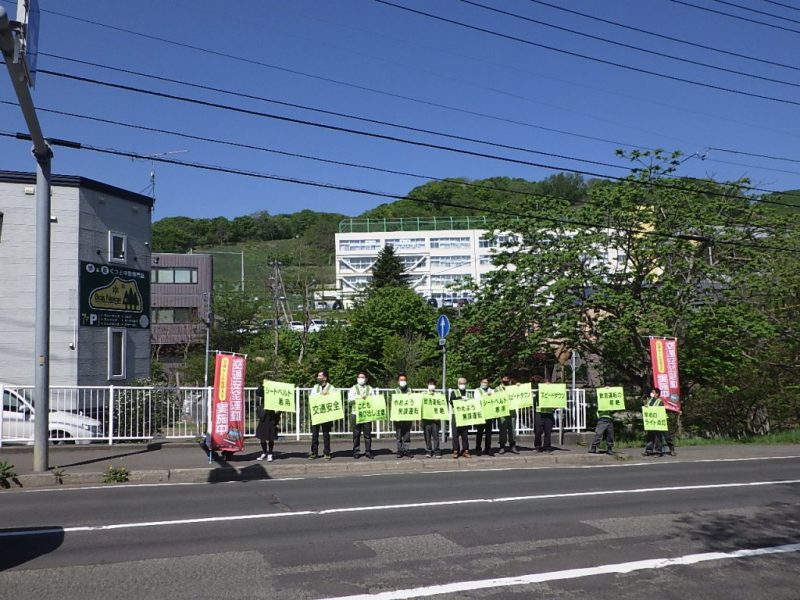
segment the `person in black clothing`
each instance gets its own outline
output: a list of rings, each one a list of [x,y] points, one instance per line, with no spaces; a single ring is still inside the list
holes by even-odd
[[[460,456],[467,458],[472,458],[469,451],[468,426],[456,427],[455,412],[453,409],[451,416],[451,426],[452,438],[453,458],[456,459]],[[467,390],[467,382],[466,378],[460,377],[458,380],[458,389],[451,390],[449,399],[451,406],[456,402],[462,402],[468,399]]]
[[[440,443],[439,437],[440,431],[440,421],[424,419],[422,422],[424,433],[427,457],[432,457],[441,458]],[[436,383],[434,379],[429,379],[427,383],[427,389],[429,394],[434,394],[436,391]]]
[[[405,457],[414,458],[410,448],[412,421],[395,421],[395,428],[397,447],[397,458],[401,458]],[[407,377],[405,373],[400,373],[398,377],[398,385],[393,394],[407,394],[410,390],[407,381]]]
[[[499,418],[499,446],[500,444],[499,454],[505,454],[507,446],[511,453],[519,454],[519,452],[516,446],[516,433],[517,411],[512,409],[509,415]],[[517,382],[507,375],[502,377],[501,383],[498,389],[503,390]]]
[[[538,410],[538,399],[534,415],[534,429],[535,433],[534,440],[534,445],[537,452],[552,452],[554,449],[552,445],[552,432],[554,425],[554,415],[552,409]]]
[[[257,459],[258,461],[266,459],[270,463],[273,459],[273,455],[274,443],[278,435],[278,427],[280,420],[280,413],[270,410],[263,409],[264,387],[259,385],[256,392],[257,401],[256,414],[257,419],[256,436],[260,441],[262,453]]]
[[[666,453],[672,456],[676,456],[674,439],[670,431],[648,431],[645,438],[646,442],[645,449],[643,453],[644,456],[662,456]],[[659,388],[653,388],[648,397],[644,400],[644,405],[651,407],[664,405],[661,396],[661,392]]]
[[[332,427],[332,422],[327,422],[321,424],[311,425],[311,451],[308,456],[309,459],[315,459],[319,458],[318,452],[319,442],[319,434],[321,429],[323,434],[323,441],[324,459],[331,460],[330,434]],[[332,388],[329,382],[328,370],[323,370],[317,373],[317,381],[310,393],[326,395],[330,393]]]
[[[476,425],[476,439],[475,452],[476,456],[480,456],[484,455],[490,456],[494,456],[491,447],[491,442],[492,432],[494,425],[494,419],[487,419],[484,424]],[[474,392],[475,398],[480,398],[485,395],[492,395],[494,391],[489,385],[488,377],[480,380],[480,386]],[[485,447],[481,446],[485,435]]]

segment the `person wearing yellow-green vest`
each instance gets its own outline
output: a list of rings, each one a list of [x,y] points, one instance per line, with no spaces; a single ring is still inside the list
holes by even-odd
[[[515,454],[519,454],[516,444],[516,433],[517,411],[512,409],[508,415],[498,419],[499,433],[499,454],[503,454],[508,451]],[[517,383],[510,376],[506,375],[501,378],[501,383],[496,390],[504,390],[509,386]]]
[[[357,401],[366,399],[372,392],[372,388],[367,383],[368,378],[365,372],[358,372],[356,385],[352,386],[348,393],[348,400],[351,415],[350,417],[351,427],[353,434],[353,458],[356,459],[360,458],[360,441],[363,434],[365,446],[365,451],[364,455],[369,459],[374,458],[371,451],[372,429],[372,422],[357,424],[357,417],[355,408]]]
[[[676,456],[673,438],[669,431],[648,431],[646,434],[646,443],[643,456],[662,456],[667,453],[672,456]],[[659,388],[653,388],[644,402],[645,406],[653,407],[664,405]]]
[[[308,456],[309,459],[315,459],[319,458],[318,452],[319,442],[319,434],[321,429],[323,436],[323,448],[325,460],[331,460],[330,434],[332,427],[332,422],[328,422],[311,426],[311,451]],[[318,371],[316,383],[311,390],[312,394],[328,395],[334,389],[329,382],[329,375],[327,370]]]
[[[402,458],[404,457],[413,458],[410,448],[412,421],[395,421],[395,428],[397,447],[397,458]],[[393,394],[406,394],[410,391],[408,385],[406,373],[400,373],[398,376],[398,385]]]
[[[604,437],[606,441],[606,449],[605,453],[609,455],[613,455],[614,435],[614,426],[613,411],[603,411],[597,410],[597,422],[594,437],[588,452],[594,454],[598,453],[598,448]]]
[[[430,458],[432,457],[441,458],[440,442],[439,438],[441,421],[435,420],[424,419],[422,423],[426,448],[426,456]],[[436,393],[436,381],[430,378],[427,383],[427,393],[432,394]]]
[[[491,440],[494,423],[494,419],[487,419],[484,424],[476,425],[476,441],[475,452],[476,456],[480,456],[485,455],[490,456],[494,456],[491,447]],[[483,396],[488,396],[493,394],[494,390],[490,387],[488,378],[482,378],[478,387],[474,392],[474,397],[479,399]],[[485,447],[482,449],[482,443],[485,434]]]
[[[472,458],[469,449],[468,426],[456,427],[455,410],[451,410],[451,416],[450,427],[452,442],[453,458],[458,459],[459,457]],[[469,396],[467,390],[467,380],[463,377],[459,377],[457,381],[457,389],[451,390],[448,399],[451,407],[457,402],[462,402],[468,400]]]

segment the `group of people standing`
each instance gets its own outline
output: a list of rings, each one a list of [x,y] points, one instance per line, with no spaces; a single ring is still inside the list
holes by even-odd
[[[519,453],[516,440],[517,410],[511,410],[508,415],[495,419],[488,419],[482,424],[476,426],[474,450],[475,456],[495,456],[495,450],[492,446],[492,436],[496,420],[499,431],[498,454]],[[364,457],[372,460],[372,422],[358,423],[355,407],[356,401],[368,398],[373,392],[365,372],[358,372],[355,384],[347,391],[353,446],[353,459]],[[273,461],[274,442],[277,438],[280,413],[264,409],[259,402],[256,414],[258,421],[255,435],[261,442],[262,453],[257,460]],[[535,450],[541,452],[551,452],[555,448],[550,444],[555,417],[550,409],[534,412]],[[456,426],[455,412],[451,410],[449,434],[451,439],[453,459],[471,458],[469,438],[469,426]],[[440,445],[442,420],[421,419],[426,456],[432,458],[442,458],[442,451]],[[456,389],[451,390],[447,400],[450,405],[494,393],[487,378],[480,379],[479,387],[469,392],[466,378],[459,377]],[[319,459],[319,437],[322,432],[323,455],[324,460],[331,460],[330,434],[334,422],[311,425],[311,446],[308,459]],[[397,458],[412,458],[411,439],[412,421],[394,421],[397,450]],[[316,383],[311,390],[312,394],[327,395],[334,389],[329,380],[329,374],[325,369],[317,373]],[[411,393],[406,374],[400,372],[393,394],[400,395]],[[510,376],[503,376],[497,390],[502,390],[516,382]],[[434,394],[438,392],[436,381],[430,378],[427,383],[427,393]],[[364,445],[363,454],[361,450],[362,437]]]

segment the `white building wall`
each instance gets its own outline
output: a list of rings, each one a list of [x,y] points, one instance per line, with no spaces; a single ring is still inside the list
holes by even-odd
[[[381,249],[391,244],[397,255],[407,263],[406,271],[410,278],[414,291],[426,298],[453,300],[468,297],[468,293],[453,291],[448,285],[465,282],[468,278],[480,285],[485,274],[494,268],[490,261],[494,248],[488,246],[488,241],[481,242],[487,231],[480,229],[456,230],[400,231],[339,233],[335,235],[336,253],[336,276],[337,286],[344,298],[358,294],[358,287],[367,284],[371,277],[371,269]]]

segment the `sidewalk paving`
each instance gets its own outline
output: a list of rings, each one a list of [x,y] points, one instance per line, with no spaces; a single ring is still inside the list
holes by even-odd
[[[641,448],[621,449],[614,456],[588,454],[586,445],[568,444],[550,453],[534,452],[532,436],[523,436],[519,439],[521,454],[508,454],[454,460],[446,443],[442,459],[426,458],[422,440],[412,440],[415,457],[398,459],[395,454],[395,442],[390,439],[373,441],[373,461],[363,457],[354,461],[350,440],[339,438],[332,439],[332,461],[307,459],[310,441],[280,440],[275,444],[274,462],[256,461],[261,452],[257,440],[248,440],[243,452],[235,454],[227,461],[219,457],[209,463],[208,454],[195,442],[161,440],[140,444],[51,446],[49,450],[50,472],[33,473],[33,448],[29,446],[5,446],[0,449],[0,463],[4,460],[14,465],[17,476],[11,483],[11,489],[59,486],[53,470],[56,466],[64,473],[63,482],[65,486],[100,484],[109,467],[123,467],[129,471],[129,481],[135,483],[199,483],[271,478],[342,476],[354,474],[456,470],[483,468],[512,468],[604,464],[639,461],[688,461],[751,458],[774,456],[800,456],[800,445],[759,445],[751,444],[678,447],[678,457],[641,457]]]

